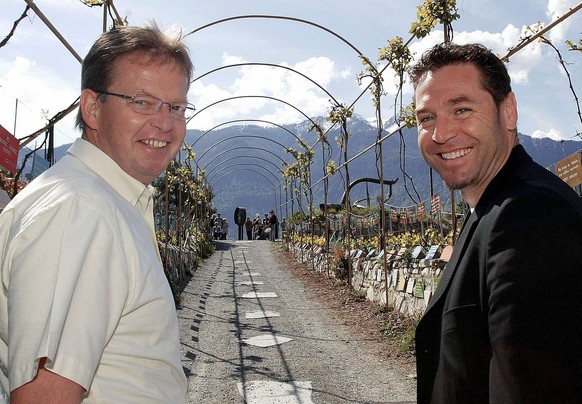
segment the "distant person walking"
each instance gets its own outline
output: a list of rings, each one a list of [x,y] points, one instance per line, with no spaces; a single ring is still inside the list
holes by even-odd
[[[277,234],[276,235],[278,220],[276,215],[273,209],[270,212],[269,220],[270,230],[271,228],[270,235],[270,241],[275,241]]]
[[[213,238],[216,240],[221,239],[222,235],[222,226],[220,225],[218,220],[215,220],[215,223],[213,229]]]
[[[257,212],[255,218],[253,221],[253,229],[254,233],[253,235],[253,239],[258,239],[262,234],[262,224],[260,216],[259,212],[258,214]]]
[[[250,217],[247,217],[245,223],[245,229],[247,234],[247,238],[248,240],[252,240],[253,227],[253,223]]]
[[[222,240],[226,240],[228,235],[229,230],[229,226],[228,222],[226,218],[223,218],[222,221],[221,234],[221,238]]]
[[[211,238],[215,235],[213,234],[214,230],[214,227],[216,218],[216,214],[212,214],[210,217],[208,225],[209,229],[209,233],[211,237]]]
[[[265,213],[263,218],[262,221],[262,234],[260,238],[262,240],[270,239],[270,233],[271,231],[269,219],[269,214]]]

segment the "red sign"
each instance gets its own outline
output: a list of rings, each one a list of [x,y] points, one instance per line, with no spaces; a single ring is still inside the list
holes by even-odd
[[[435,215],[440,212],[441,208],[440,194],[437,194],[432,197],[431,198],[431,214],[434,215]]]
[[[396,209],[392,208],[390,208],[390,217],[391,221],[396,222],[397,222],[398,218],[398,215]]]
[[[408,211],[406,207],[401,207],[400,210],[400,223],[405,224],[407,223],[407,215]]]
[[[20,144],[18,140],[3,127],[0,124],[0,165],[12,173],[16,173],[16,169]]]
[[[425,219],[426,215],[426,209],[425,204],[426,203],[422,202],[417,205],[418,215],[419,220],[421,220]]]
[[[416,223],[417,221],[417,213],[416,206],[410,206],[412,207],[408,207],[407,211],[408,219],[409,223]]]

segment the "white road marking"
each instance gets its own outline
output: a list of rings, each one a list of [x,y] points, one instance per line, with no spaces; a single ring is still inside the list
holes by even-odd
[[[242,298],[276,298],[278,297],[276,293],[274,292],[250,292],[245,294],[244,295],[243,293]]]
[[[266,283],[263,281],[243,281],[238,283],[240,284],[238,285],[245,286],[259,285],[263,285]]]
[[[250,273],[244,273],[240,275],[245,276],[250,276],[254,277],[257,276],[257,277],[262,275],[260,273],[252,272]]]
[[[285,337],[281,336],[276,336],[272,334],[265,334],[241,340],[244,344],[260,347],[268,347],[276,345],[280,345],[287,342],[292,341],[292,338]]]
[[[257,311],[249,312],[245,314],[245,319],[256,319],[272,317],[280,317],[281,315],[280,313],[272,311],[267,311],[259,310]]]
[[[314,404],[311,398],[312,390],[312,383],[308,381],[301,382],[299,381],[283,382],[269,381],[251,381],[244,384],[238,382],[238,391],[245,400],[246,404]]]

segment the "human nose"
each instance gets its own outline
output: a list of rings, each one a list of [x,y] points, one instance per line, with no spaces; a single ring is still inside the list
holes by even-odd
[[[172,104],[168,102],[160,102],[157,109],[157,113],[155,115],[154,126],[158,127],[163,131],[169,131],[173,129],[174,123],[174,119],[171,114],[171,110]]]
[[[432,135],[431,138],[433,141],[439,144],[443,144],[447,142],[451,138],[455,136],[453,130],[453,126],[449,124],[445,118],[440,118],[434,122]]]

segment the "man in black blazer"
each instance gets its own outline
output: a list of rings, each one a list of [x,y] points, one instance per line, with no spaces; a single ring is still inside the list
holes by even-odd
[[[459,190],[470,210],[438,287],[416,330],[417,378],[417,398],[419,403],[582,403],[582,201],[575,191],[555,175],[534,162],[517,140],[517,104],[506,68],[499,58],[481,45],[438,45],[426,52],[411,71],[415,94],[419,147],[425,159],[439,174],[449,188]]]

